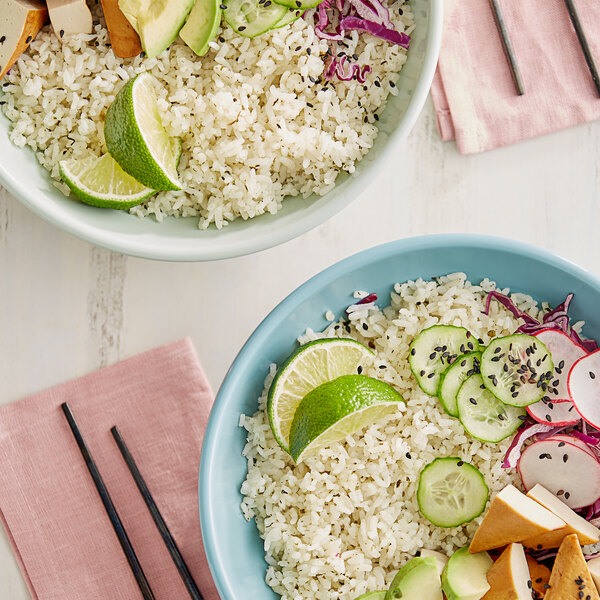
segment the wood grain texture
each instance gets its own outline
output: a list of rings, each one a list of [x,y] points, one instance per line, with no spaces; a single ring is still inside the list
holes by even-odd
[[[311,276],[339,260],[371,246],[404,237],[432,233],[470,232],[503,236],[542,246],[600,273],[600,123],[589,124],[480,155],[460,156],[452,144],[442,144],[437,133],[432,109],[429,103],[410,137],[391,153],[384,169],[359,198],[329,222],[284,245],[251,256],[208,264],[169,264],[124,257],[92,247],[43,222],[3,191],[0,196],[0,405],[185,335],[191,336],[212,386],[216,391],[231,362],[254,328],[280,300]],[[27,600],[29,596],[5,541],[0,541],[0,598]]]

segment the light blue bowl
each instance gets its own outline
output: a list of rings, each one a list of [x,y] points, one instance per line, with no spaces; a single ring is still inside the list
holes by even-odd
[[[8,139],[9,122],[0,115],[0,183],[34,212],[49,222],[93,244],[130,255],[160,260],[181,261],[201,261],[235,257],[265,249],[285,242],[324,222],[355,199],[373,178],[393,149],[412,129],[427,97],[437,62],[442,32],[443,0],[410,0],[417,22],[407,60],[398,83],[399,95],[391,98],[379,122],[380,132],[373,147],[351,175],[340,175],[335,188],[325,196],[287,198],[277,215],[266,215],[247,221],[238,219],[222,230],[211,228],[203,232],[197,229],[197,218],[168,218],[161,224],[150,218],[142,220],[125,212],[94,208],[64,196],[54,187],[48,175],[38,164],[33,153],[14,147]]]
[[[319,330],[326,326],[325,311],[331,310],[339,317],[353,300],[352,293],[356,290],[376,292],[381,306],[389,305],[389,295],[394,283],[422,277],[426,278],[463,270],[474,283],[488,276],[501,286],[524,292],[555,305],[563,300],[569,291],[575,294],[570,315],[575,319],[586,319],[585,334],[600,339],[600,279],[575,265],[546,251],[524,244],[498,238],[464,235],[443,235],[412,238],[383,245],[357,254],[327,269],[297,289],[275,308],[254,332],[233,363],[218,394],[209,420],[202,451],[199,482],[200,518],[208,561],[222,600],[270,599],[277,597],[264,581],[266,566],[263,557],[263,545],[253,521],[249,523],[242,517],[240,487],[246,473],[246,461],[241,454],[245,441],[245,430],[238,427],[239,413],[254,414],[271,363],[279,364],[295,348],[295,340],[308,327]]]

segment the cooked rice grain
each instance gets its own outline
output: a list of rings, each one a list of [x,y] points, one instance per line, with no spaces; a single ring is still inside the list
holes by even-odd
[[[168,132],[183,138],[183,153],[179,169],[185,190],[160,193],[130,212],[140,216],[153,215],[160,221],[166,216],[199,216],[199,228],[207,228],[212,222],[219,228],[239,217],[246,219],[268,212],[276,213],[286,196],[324,194],[331,190],[340,171],[354,172],[355,164],[372,146],[377,133],[373,114],[385,106],[388,93],[399,93],[389,83],[395,83],[406,58],[406,51],[372,36],[354,31],[343,51],[360,55],[359,63],[372,65],[364,86],[356,81],[335,83],[334,87],[314,83],[322,74],[326,44],[303,19],[252,40],[242,37],[225,26],[205,57],[199,58],[179,40],[157,58],[118,59],[112,52],[105,26],[100,18],[92,35],[73,36],[62,44],[48,27],[41,32],[5,79],[3,111],[13,123],[10,138],[16,145],[33,147],[40,162],[59,183],[58,163],[61,159],[104,154],[103,118],[121,86],[141,71],[150,71],[161,84],[160,103]],[[395,28],[410,34],[415,24],[409,7],[400,0],[389,5]],[[63,192],[70,193],[64,184],[56,183]],[[381,87],[372,84],[378,78]]]
[[[517,473],[500,468],[510,440],[493,445],[470,438],[458,420],[446,414],[436,399],[422,393],[410,371],[408,357],[410,343],[421,330],[438,323],[464,326],[487,344],[492,338],[513,333],[520,323],[499,304],[493,301],[489,317],[483,314],[486,293],[496,287],[489,279],[473,286],[462,272],[427,281],[412,281],[394,286],[390,305],[382,310],[372,305],[366,308],[358,304],[349,316],[350,337],[375,347],[376,357],[365,373],[391,383],[406,399],[406,408],[383,422],[377,422],[340,443],[322,450],[319,456],[296,466],[273,438],[265,409],[267,391],[276,367],[270,373],[256,413],[252,416],[241,415],[240,425],[248,431],[244,454],[248,462],[248,474],[242,486],[242,512],[248,520],[254,518],[264,543],[268,584],[286,600],[351,600],[365,592],[386,589],[398,568],[422,548],[436,549],[448,554],[468,543],[481,520],[481,516],[465,526],[447,529],[433,526],[420,514],[415,496],[421,469],[437,457],[456,456],[480,469],[492,495],[509,483],[521,486]],[[319,334],[308,330],[301,343],[322,337],[349,337],[341,320]],[[537,317],[539,310],[535,301],[521,293],[511,295],[520,308]]]

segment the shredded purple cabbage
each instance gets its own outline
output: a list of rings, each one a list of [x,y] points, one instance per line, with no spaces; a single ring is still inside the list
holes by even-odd
[[[347,31],[355,30],[369,33],[384,40],[408,49],[410,44],[410,36],[395,29],[387,9],[380,0],[323,0],[317,8],[305,13],[304,18],[312,21],[317,36],[322,39],[339,42],[344,40]],[[339,56],[330,46],[325,65],[324,78],[330,80],[337,76],[339,80],[348,81],[354,79],[364,84],[366,73],[371,72],[371,66],[352,63],[346,53]],[[357,60],[354,54],[353,59]]]
[[[526,423],[518,430],[509,447],[502,464],[502,468],[515,468],[521,455],[522,446],[527,439],[540,433],[554,433],[557,428],[539,423]]]
[[[326,63],[325,74],[325,79],[332,79],[336,74],[339,80],[348,81],[355,79],[360,83],[364,83],[366,80],[366,73],[371,71],[370,65],[361,66],[357,64],[350,64],[347,60],[346,54],[338,59],[333,59]]]
[[[495,299],[500,303],[516,317],[522,319],[526,322],[516,330],[516,333],[523,333],[531,335],[545,329],[556,329],[564,333],[569,336],[571,340],[583,347],[588,352],[592,352],[598,348],[598,343],[594,340],[582,339],[576,331],[571,327],[568,312],[569,307],[574,295],[572,293],[568,295],[563,303],[544,315],[541,323],[530,315],[519,309],[514,303],[511,298],[496,291],[491,291],[488,295],[486,302],[485,314],[489,314],[491,300]]]
[[[576,430],[573,430],[568,434],[582,441],[586,444],[590,446],[596,447],[600,442],[600,441],[596,436],[590,435],[587,433],[583,433]],[[600,431],[595,433],[600,434]]]
[[[358,301],[356,304],[360,305],[369,303],[377,301],[378,297],[376,293],[371,293],[364,298]]]

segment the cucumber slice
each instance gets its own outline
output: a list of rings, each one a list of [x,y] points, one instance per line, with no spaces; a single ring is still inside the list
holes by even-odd
[[[457,417],[458,411],[456,399],[459,389],[467,378],[475,374],[480,373],[481,352],[475,352],[471,354],[466,354],[459,356],[453,364],[443,373],[441,377],[437,395],[446,412],[452,416]]]
[[[226,0],[226,7],[224,10],[224,16],[225,20],[235,32],[245,37],[253,38],[266,32],[274,28],[286,15],[288,11],[285,7],[268,0],[261,2],[257,0]]]
[[[506,404],[519,407],[523,407],[538,401],[545,395],[553,379],[554,367],[550,353],[542,341],[534,337],[522,333],[494,339],[484,351],[481,360],[481,372],[484,384],[499,399]]]
[[[298,9],[294,10],[289,10],[280,21],[275,24],[271,29],[276,29],[284,27],[290,24],[298,19],[302,14],[304,10]],[[372,600],[377,600],[377,598],[373,598]],[[372,592],[375,594],[379,592]]]
[[[411,370],[415,376],[419,385],[424,392],[433,396],[437,394],[440,378],[444,372],[460,355],[479,350],[479,344],[475,337],[465,328],[446,325],[436,325],[422,331],[412,342],[409,358]]]
[[[440,527],[454,527],[471,521],[482,513],[488,500],[489,490],[482,475],[477,468],[455,457],[436,458],[424,468],[420,473],[417,496],[420,512],[433,524]]]
[[[487,389],[480,373],[468,378],[460,388],[457,397],[457,405],[460,421],[467,432],[473,437],[485,442],[493,443],[498,442],[513,434],[522,423],[526,414],[525,409],[506,405]]]
[[[461,548],[450,557],[442,575],[442,584],[443,590],[448,600],[480,600],[490,588],[486,575],[494,563],[487,552],[481,552],[473,554],[469,553],[468,548]]]
[[[431,557],[416,557],[407,562],[398,572],[395,576],[385,596],[385,600],[394,600],[398,599],[407,600],[442,600],[442,594],[441,581],[437,566],[437,562],[435,558]]]
[[[298,9],[305,10],[316,6],[321,3],[322,0],[277,0],[277,4],[293,9]]]

